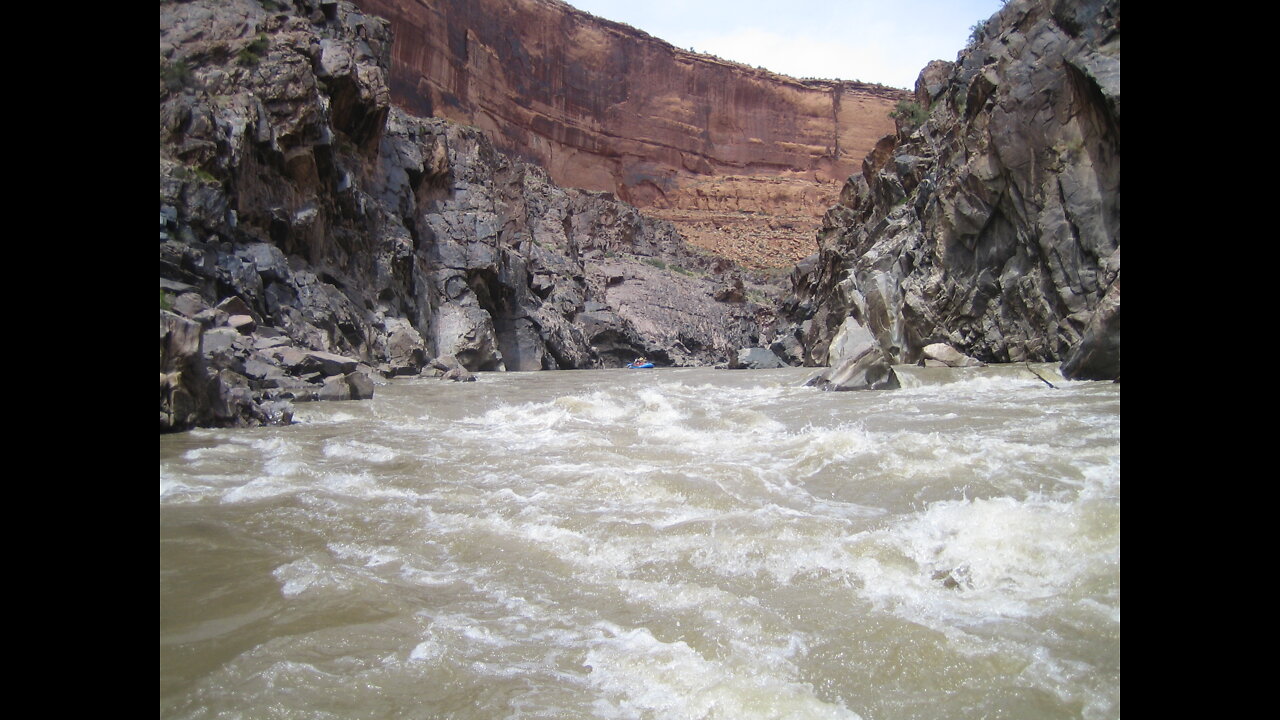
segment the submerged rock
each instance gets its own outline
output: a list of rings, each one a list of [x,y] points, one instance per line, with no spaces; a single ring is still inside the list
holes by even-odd
[[[455,382],[474,382],[478,379],[475,374],[463,368],[453,368],[444,373],[443,379]]]

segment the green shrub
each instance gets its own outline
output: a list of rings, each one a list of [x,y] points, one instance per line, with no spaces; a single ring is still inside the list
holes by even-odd
[[[183,59],[172,63],[166,63],[162,61],[159,72],[161,81],[168,90],[175,91],[190,86],[193,76],[189,67]]]
[[[220,180],[209,172],[197,166],[191,166],[179,165],[174,170],[174,177],[184,182],[192,182],[208,184],[220,184]]]
[[[261,56],[269,47],[270,43],[268,38],[263,34],[259,34],[256,38],[240,51],[237,57],[237,63],[243,66],[248,67],[256,66],[261,61]]]
[[[981,20],[970,27],[970,44],[975,44],[982,40],[985,35],[987,24],[987,20]]]
[[[899,100],[894,110],[889,113],[890,117],[900,121],[909,128],[914,128],[919,126],[924,123],[928,116],[928,110],[915,101],[907,100]]]

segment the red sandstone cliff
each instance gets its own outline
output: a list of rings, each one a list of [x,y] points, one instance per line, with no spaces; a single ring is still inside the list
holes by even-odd
[[[560,185],[610,192],[652,214],[676,221],[692,242],[754,265],[779,264],[779,258],[795,260],[817,249],[812,236],[823,212],[836,201],[842,182],[855,171],[879,138],[895,130],[887,114],[907,92],[858,82],[795,79],[680,49],[626,25],[597,18],[557,0],[355,0],[363,10],[389,19],[395,36],[390,84],[394,102],[417,114],[443,117],[485,129],[499,147],[543,165]]]

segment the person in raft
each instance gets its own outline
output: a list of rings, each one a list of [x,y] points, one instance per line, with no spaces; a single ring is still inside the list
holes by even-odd
[[[629,367],[634,368],[638,368],[642,367],[648,363],[647,359],[643,357],[637,357]]]

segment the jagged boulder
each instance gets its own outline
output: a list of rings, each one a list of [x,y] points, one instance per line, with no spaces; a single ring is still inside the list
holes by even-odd
[[[227,298],[212,308],[197,296],[183,296],[169,305],[193,316],[188,318],[167,310],[161,309],[161,432],[172,432],[199,426],[242,427],[291,423],[294,416],[291,401],[368,399],[374,396],[374,382],[357,359],[296,346],[276,328],[257,325],[248,314],[228,314],[244,310],[239,298]],[[242,319],[249,318],[251,326],[246,333]]]
[[[372,399],[374,392],[374,384],[368,376],[361,372],[354,371],[346,374],[339,374],[325,377],[322,385],[315,393],[314,399],[326,401],[339,401]]]
[[[427,350],[426,344],[420,333],[404,318],[391,317],[383,319],[382,328],[385,333],[377,336],[386,339],[379,355],[386,358],[386,362],[379,368],[386,376],[418,375],[426,364]]]
[[[842,358],[838,363],[806,381],[805,385],[829,391],[872,390],[900,389],[900,382],[887,357],[876,345],[867,345],[860,351]]]
[[[206,383],[201,352],[201,328],[199,324],[162,309],[160,313],[160,432],[167,432],[185,430],[196,426],[201,418],[201,406],[205,393]]]
[[[238,426],[252,426],[261,424],[261,413],[257,412],[256,404],[249,379],[229,368],[221,368],[212,374],[207,385],[207,405],[212,417],[212,424],[219,427]]]
[[[269,385],[262,379],[273,375],[264,369],[259,355],[246,361],[244,346],[233,341],[241,336],[234,328],[222,327],[206,332],[200,323],[161,308],[161,367],[160,432],[182,431],[199,426],[239,427],[291,423],[293,415],[291,403],[261,390]],[[263,373],[261,378],[250,378],[246,373]],[[274,375],[282,375],[277,368]]]
[[[455,382],[475,382],[477,378],[475,374],[470,372],[465,369],[460,367],[449,369],[442,377],[443,379]]]
[[[892,367],[890,355],[880,345],[877,339],[855,317],[848,317],[844,322],[829,347],[829,368],[806,381],[806,386],[813,386],[830,391],[898,389],[900,382]]]
[[[1060,368],[1064,378],[1078,380],[1120,380],[1120,279],[1118,275],[1092,317],[1080,343],[1067,358]]]

